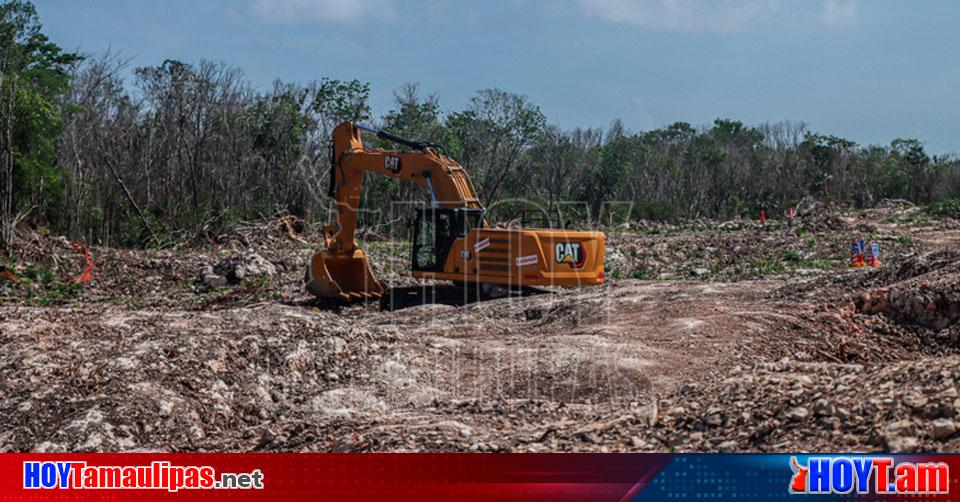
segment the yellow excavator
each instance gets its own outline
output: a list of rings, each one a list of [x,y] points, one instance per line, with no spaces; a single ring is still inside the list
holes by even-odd
[[[453,281],[459,283],[501,287],[540,286],[579,286],[598,285],[604,282],[605,236],[600,232],[559,229],[493,228],[488,226],[482,205],[464,168],[450,158],[435,144],[405,139],[384,131],[343,122],[333,131],[329,195],[336,201],[330,224],[324,228],[325,247],[314,254],[305,274],[306,290],[319,297],[351,301],[374,299],[383,296],[384,288],[373,275],[365,253],[356,245],[355,234],[364,172],[371,172],[410,181],[424,187],[431,196],[432,206],[417,210],[413,226],[412,275],[419,278]],[[369,132],[384,140],[406,147],[404,151],[364,147],[360,131]]]

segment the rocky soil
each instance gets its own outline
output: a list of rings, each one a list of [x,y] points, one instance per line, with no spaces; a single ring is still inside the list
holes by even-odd
[[[302,270],[320,237],[303,223],[270,222],[248,226],[231,234],[157,250],[90,249],[96,266],[91,284],[69,284],[84,262],[66,240],[27,229],[20,232],[22,255],[6,267],[23,285],[6,279],[0,290],[0,451],[879,451],[954,451],[960,448],[960,222],[929,218],[919,209],[895,200],[867,212],[843,212],[811,206],[800,212],[796,224],[697,221],[678,226],[648,223],[608,229],[607,285],[595,288],[539,290],[481,302],[448,285],[420,283],[404,275],[410,247],[367,232],[364,246],[390,291],[381,303],[348,306],[314,300],[301,291]],[[847,242],[854,237],[881,242],[882,268],[847,269]]]

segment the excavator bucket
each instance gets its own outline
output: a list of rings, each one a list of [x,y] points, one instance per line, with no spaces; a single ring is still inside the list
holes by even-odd
[[[318,297],[339,299],[346,301],[355,301],[381,298],[384,291],[382,285],[374,278],[366,257],[362,250],[356,248],[352,254],[344,255],[333,254],[329,250],[323,249],[314,254],[305,276],[307,290]]]

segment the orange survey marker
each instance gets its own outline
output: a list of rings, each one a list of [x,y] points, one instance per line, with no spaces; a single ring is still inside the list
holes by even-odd
[[[72,279],[71,282],[85,284],[89,283],[93,278],[94,263],[91,258],[87,247],[80,243],[73,241],[70,246],[75,250],[82,253],[85,263],[85,267],[82,273],[78,276]]]
[[[865,244],[863,240],[851,240],[850,261],[850,266],[856,268],[863,267],[865,266],[864,257],[864,250]]]
[[[879,243],[871,242],[865,247],[864,258],[866,266],[871,267],[880,267],[880,260]]]

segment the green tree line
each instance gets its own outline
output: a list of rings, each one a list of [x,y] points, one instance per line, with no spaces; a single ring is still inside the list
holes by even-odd
[[[753,216],[762,210],[774,215],[808,196],[845,206],[868,207],[885,198],[903,198],[923,205],[960,197],[960,162],[951,156],[930,156],[918,139],[895,139],[888,145],[858,145],[853,141],[808,130],[803,123],[784,121],[753,126],[725,118],[703,127],[680,122],[650,131],[630,132],[617,119],[605,128],[565,128],[549,123],[540,109],[525,96],[497,89],[479,90],[462,110],[443,109],[436,95],[423,92],[417,84],[405,84],[395,91],[392,109],[376,114],[369,104],[370,87],[367,83],[323,78],[308,83],[276,82],[268,90],[253,87],[239,68],[208,60],[192,64],[171,59],[152,66],[129,69],[127,60],[116,54],[83,57],[63,51],[43,35],[37,13],[29,2],[17,0],[0,4],[0,169],[3,244],[10,241],[11,226],[21,220],[104,245],[149,246],[179,238],[218,233],[240,221],[289,212],[315,222],[327,216],[328,139],[337,123],[347,120],[375,125],[402,136],[433,141],[467,168],[484,202],[502,218],[515,217],[524,201],[562,219],[599,219],[614,200],[621,218],[667,220]],[[393,202],[422,199],[420,188],[383,177],[370,177],[364,187],[365,207],[385,209]]]

